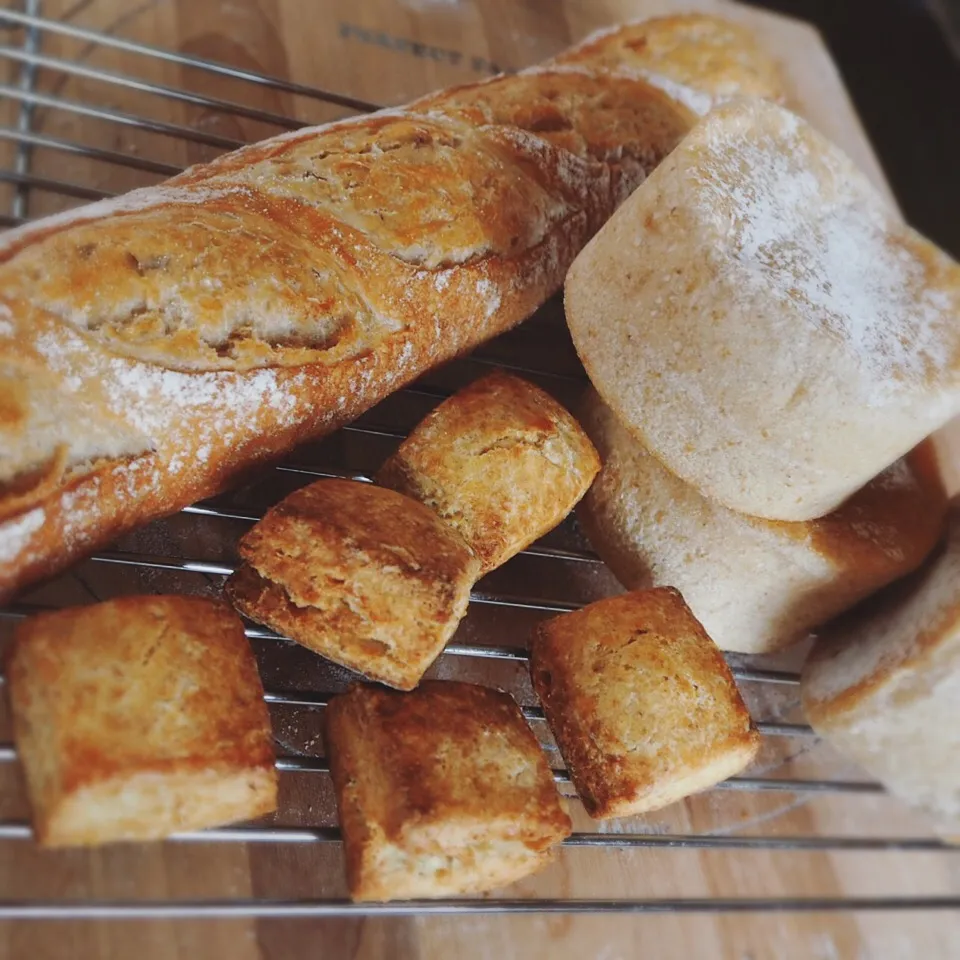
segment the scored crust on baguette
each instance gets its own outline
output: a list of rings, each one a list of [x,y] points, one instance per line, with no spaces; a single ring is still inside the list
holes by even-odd
[[[276,808],[277,778],[269,717],[254,657],[238,616],[224,604],[200,598],[173,596],[135,596],[33,616],[17,627],[6,665],[17,750],[25,773],[37,842],[46,847],[89,845],[125,840],[147,840],[259,816]]]
[[[956,721],[960,692],[960,499],[951,501],[947,543],[918,572],[829,626],[815,645],[802,671],[800,691],[805,715],[817,733],[883,783],[892,794],[932,815],[940,828],[955,835],[960,827],[960,733]]]
[[[577,258],[565,282],[566,315],[574,343],[595,387],[620,420],[667,468],[705,495],[739,512],[779,520],[806,521],[830,512],[960,410],[960,266],[902,222],[847,157],[800,118],[772,104],[756,100],[718,106],[642,184]]]
[[[470,590],[479,576],[479,563],[461,537],[421,504],[391,490],[356,481],[329,479],[299,489],[275,506],[240,540],[239,551],[245,563],[227,580],[226,593],[243,614],[269,626],[323,656],[381,682],[403,689],[412,689],[434,661],[466,612]]]
[[[670,585],[677,588],[720,649],[749,653],[773,652],[805,637],[808,632],[887,584],[917,568],[934,547],[942,531],[947,501],[932,442],[924,443],[873,480],[838,509],[818,520],[793,523],[769,521],[740,514],[704,497],[665,468],[621,423],[591,388],[581,404],[581,422],[600,453],[604,467],[577,508],[578,521],[596,551],[627,590]]]
[[[755,758],[760,740],[724,657],[674,588],[658,588],[605,599],[581,609],[538,624],[530,645],[530,675],[572,779],[587,812],[596,819],[625,817],[657,809],[711,786],[739,772]]]
[[[216,492],[242,471],[275,458],[299,442],[340,427],[416,376],[525,319],[558,288],[576,252],[626,195],[691,127],[695,115],[639,77],[618,77],[585,64],[580,69],[525,73],[454,91],[448,116],[442,94],[415,106],[291,132],[188,170],[167,183],[62,214],[5,234],[0,243],[0,383],[7,401],[0,417],[0,598],[59,569],[126,530]],[[466,102],[483,105],[473,125],[464,119]],[[622,131],[621,150],[611,140],[611,131]]]
[[[412,111],[444,116],[475,126],[493,125],[524,130],[585,162],[601,162],[610,172],[610,191],[622,201],[663,157],[663,143],[676,143],[694,124],[697,116],[682,103],[673,103],[673,109],[665,109],[665,103],[673,100],[656,86],[635,84],[632,78],[597,72],[586,66],[539,67],[431,94],[411,104]]]
[[[481,561],[482,574],[496,568],[559,524],[588,489],[601,464],[586,434],[568,411],[548,394],[518,377],[499,371],[483,377],[437,406],[414,430],[379,470],[375,481],[426,504],[461,535]]]
[[[617,71],[637,71],[700,113],[706,113],[715,103],[731,97],[750,96],[776,101],[785,100],[784,78],[776,61],[762,49],[755,36],[747,29],[735,23],[705,14],[691,13],[649,19],[619,27],[601,29],[550,62],[558,64],[600,64]]]
[[[542,749],[511,696],[499,691],[460,682],[426,681],[413,693],[407,695],[359,684],[331,701],[325,714],[325,742],[338,804],[350,896],[356,901],[407,899],[477,893],[508,884],[544,867],[553,858],[552,847],[571,833],[571,823]]]

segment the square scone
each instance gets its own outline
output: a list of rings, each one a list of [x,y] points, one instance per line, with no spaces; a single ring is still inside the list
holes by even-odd
[[[531,676],[547,719],[586,810],[595,819],[623,817],[658,809],[736,774],[752,761],[759,747],[759,737],[724,658],[675,589],[666,587],[622,594],[539,624],[531,642]]]
[[[320,481],[296,491],[272,508],[240,541],[239,550],[244,562],[227,583],[227,594],[243,614],[278,631],[319,654],[382,683],[404,690],[413,689],[444,647],[466,612],[471,588],[479,576],[479,563],[461,537],[425,506],[398,493],[366,483],[333,479]]]
[[[483,574],[501,565],[562,521],[586,492],[600,468],[600,460],[589,438],[571,414],[547,393],[520,378],[498,371],[478,380],[437,406],[414,430],[377,474],[376,481],[426,504],[461,534],[481,562]]]
[[[405,694],[359,684],[331,701],[325,716],[325,741],[338,804],[350,894],[355,901],[381,901],[477,893],[513,882],[539,869],[552,859],[551,847],[570,834],[571,823],[543,751],[511,696],[493,689],[460,682],[426,681],[413,693]]]
[[[86,607],[66,609],[29,618],[17,628],[8,657],[8,682],[17,750],[25,773],[36,839],[45,847],[89,845],[125,840],[147,840],[259,816],[277,808],[277,777],[269,716],[256,663],[239,617],[224,604],[200,598],[176,596],[131,596]]]

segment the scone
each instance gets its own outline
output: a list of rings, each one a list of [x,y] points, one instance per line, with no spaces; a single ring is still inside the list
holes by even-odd
[[[960,730],[956,718],[960,699],[960,499],[951,503],[946,545],[920,571],[837,622],[817,641],[801,674],[801,696],[805,714],[816,732],[878,779],[897,797],[930,813],[945,834],[960,835]]]
[[[748,29],[724,19],[698,13],[689,13],[655,18],[602,29],[554,59],[552,64],[598,66],[619,72],[636,71],[700,113],[706,113],[714,103],[733,97],[752,96],[777,101],[785,99],[784,81],[779,67]]]
[[[657,588],[601,600],[578,611],[541,622],[533,634],[530,651],[531,678],[572,780],[588,813],[598,819],[624,817],[658,809],[737,774],[754,759],[760,741],[725,659],[674,588]]]
[[[423,505],[392,491],[363,482],[324,479],[294,492],[270,510],[241,540],[238,548],[244,562],[227,582],[227,594],[243,614],[272,628],[325,657],[374,679],[401,689],[412,689],[441,651],[467,610],[470,590],[479,575],[479,563],[459,535]]]
[[[803,521],[826,515],[960,411],[960,264],[905,225],[848,157],[799,117],[763,100],[723,104],[697,125],[626,201],[574,261],[565,283],[566,314],[573,341],[594,386],[619,419],[665,466],[704,495],[740,512],[776,520]]]
[[[356,901],[407,899],[477,893],[510,883],[541,868],[552,859],[551,847],[570,834],[571,823],[542,750],[512,697],[495,690],[460,682],[426,681],[411,695],[369,686],[356,686],[330,702],[325,719],[325,740],[338,805],[350,895]]]
[[[895,579],[913,571],[933,548],[942,530],[947,503],[932,444],[925,443],[883,473],[836,510],[818,520],[790,523],[764,520],[739,514],[705,497],[668,471],[618,420],[592,389],[584,400],[580,419],[604,460],[601,472],[577,508],[578,520],[598,554],[628,590],[669,584],[679,589],[708,634],[722,649],[747,653],[769,653],[805,637],[809,631]]]
[[[376,475],[377,482],[423,502],[460,533],[480,560],[484,573],[496,568],[557,525],[584,494],[599,469],[599,459],[587,436],[567,410],[545,392],[517,377],[498,371],[478,380],[438,406],[415,429]]]
[[[276,808],[277,782],[270,722],[256,663],[239,618],[225,605],[204,599],[178,596],[133,596],[31,617],[17,628],[6,665],[16,744],[26,778],[36,839],[45,847],[89,845],[125,840],[146,840],[262,815]]]

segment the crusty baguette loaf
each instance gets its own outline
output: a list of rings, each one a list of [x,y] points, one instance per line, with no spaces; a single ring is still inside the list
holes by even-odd
[[[604,460],[601,472],[577,509],[578,517],[594,548],[627,589],[669,585],[678,588],[711,637],[722,649],[748,653],[772,652],[802,638],[811,630],[893,580],[914,570],[934,547],[942,530],[947,501],[932,443],[924,443],[875,479],[838,509],[818,520],[793,523],[770,521],[739,514],[703,496],[667,470],[618,420],[592,389],[582,402],[581,421]]]
[[[603,65],[612,70],[636,72],[680,99],[698,113],[705,113],[718,102],[734,96],[752,96],[780,102],[786,99],[784,80],[777,62],[763,50],[751,32],[737,24],[705,14],[690,13],[654,18],[625,26],[601,29],[554,59],[551,63]]]
[[[377,482],[426,504],[462,536],[481,562],[481,574],[499,566],[560,523],[586,491],[600,467],[599,458],[586,434],[567,410],[546,392],[511,374],[498,371],[477,380],[439,405],[417,426],[377,473]]]
[[[359,901],[404,899],[480,892],[518,880],[548,864],[553,856],[552,847],[570,833],[571,823],[543,751],[511,696],[500,691],[461,682],[427,681],[409,695],[360,684],[332,700],[326,712],[324,735],[343,833],[347,877],[351,898]]]
[[[186,171],[168,183],[56,216],[4,235],[0,250],[0,597],[59,569],[123,531],[217,491],[237,473],[344,423],[423,371],[521,321],[558,288],[574,254],[695,121],[691,111],[639,77],[614,75],[585,61],[579,67],[534,70],[425,98],[409,107],[282,135]]]
[[[667,468],[704,494],[739,512],[778,520],[807,521],[827,514],[960,410],[960,265],[904,224],[845,155],[798,116],[756,98],[717,107],[647,179],[576,259],[565,282],[566,315],[574,343],[596,389],[621,420]]]
[[[8,658],[8,679],[17,748],[26,776],[36,838],[42,846],[88,845],[124,840],[146,840],[258,816],[276,809],[277,782],[270,722],[255,659],[239,618],[227,605],[193,596],[130,596],[85,607],[65,609],[27,619],[17,628]]]
[[[577,611],[542,622],[535,630],[530,647],[531,678],[586,812],[598,819],[628,816],[663,807],[737,773],[754,760],[760,740],[724,657],[674,588],[655,588],[601,600]]]
[[[466,612],[472,586],[479,577],[480,563],[458,533],[422,504],[392,490],[357,481],[325,479],[296,490],[269,511],[240,541],[239,550],[244,562],[226,583],[227,595],[244,615],[271,627],[316,652],[381,683],[407,690],[414,688],[450,638]]]
[[[956,723],[960,700],[960,498],[951,502],[946,545],[918,572],[836,622],[816,643],[801,674],[801,695],[804,712],[815,731],[885,784],[889,791],[907,803],[926,811],[947,836],[960,833],[960,726]]]

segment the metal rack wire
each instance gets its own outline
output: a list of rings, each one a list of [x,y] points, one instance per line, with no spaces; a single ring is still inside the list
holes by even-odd
[[[53,35],[120,51],[146,61],[166,61],[211,76],[276,90],[350,112],[376,109],[363,100],[89,30],[42,16],[41,0],[26,0],[21,9],[0,9],[0,36],[17,42],[0,43],[0,57],[16,74],[15,82],[0,86],[0,104],[13,105],[13,122],[0,128],[0,147],[8,143],[11,152],[0,174],[0,183],[10,185],[9,209],[0,215],[0,226],[13,226],[31,218],[38,195],[58,196],[64,205],[110,196],[104,188],[36,173],[33,161],[36,151],[48,151],[142,174],[146,183],[177,172],[177,166],[140,155],[43,133],[34,122],[38,110],[58,111],[219,151],[239,147],[241,140],[47,92],[37,86],[39,71],[96,83],[105,89],[118,88],[268,125],[278,132],[298,126],[298,120],[231,100],[144,80],[44,52],[44,40]],[[354,905],[341,900],[277,901],[129,902],[0,901],[0,918],[55,918],[290,917],[371,914],[530,912],[699,912],[957,909],[960,897],[912,897],[906,894],[895,897],[834,898],[574,900],[466,900],[390,905]],[[565,847],[859,852],[947,852],[959,849],[929,838],[651,833],[638,831],[630,833],[573,833]],[[193,557],[184,552],[156,553],[133,546],[99,552],[89,563],[123,569],[219,579],[233,571],[229,561]],[[741,775],[717,786],[718,791],[764,792],[769,794],[861,796],[882,794],[881,785],[863,780]],[[280,823],[206,831],[172,838],[174,842],[284,844],[338,844],[336,827],[292,827]],[[535,615],[576,609],[581,603],[548,596],[527,596],[480,585],[471,598],[474,605]],[[334,457],[315,464],[297,453],[276,469],[287,481],[306,482],[316,477],[341,476],[370,479],[365,471]],[[243,525],[257,521],[263,510],[222,498],[185,509],[181,518]],[[529,560],[554,565],[599,565],[597,557],[575,541],[538,543],[524,552]],[[518,646],[455,642],[448,646],[443,658],[523,663],[527,653]],[[490,356],[480,349],[470,362],[506,366],[574,390],[582,381],[582,373],[535,367],[521,358]],[[767,689],[794,689],[797,674],[730,658],[740,681]],[[331,691],[268,687],[265,698],[272,705],[315,711],[325,707]],[[359,442],[395,441],[405,435],[404,425],[365,417],[341,433]],[[810,742],[814,734],[805,724],[774,718],[757,723],[764,737]],[[286,751],[277,758],[280,771],[325,776],[328,767],[322,758]],[[426,381],[402,391],[408,397],[430,404],[447,395],[451,388]],[[28,841],[30,826],[21,820],[0,820],[0,842]],[[0,610],[0,625],[57,603],[21,603]],[[290,642],[261,627],[247,626],[250,640],[282,647]],[[523,711],[537,730],[545,731],[541,709],[528,704]],[[13,744],[0,744],[0,764],[16,761]],[[557,768],[554,779],[568,791],[568,774]]]

